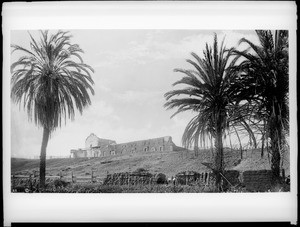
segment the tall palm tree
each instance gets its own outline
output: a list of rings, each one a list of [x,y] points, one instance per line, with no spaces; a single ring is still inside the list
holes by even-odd
[[[196,147],[199,139],[204,140],[206,136],[214,138],[216,152],[215,159],[216,187],[220,191],[221,183],[221,175],[224,171],[223,154],[223,136],[225,136],[225,131],[230,125],[231,121],[236,121],[240,117],[234,113],[239,113],[239,111],[234,111],[234,109],[240,108],[239,102],[240,100],[239,95],[243,85],[238,81],[239,77],[238,72],[229,69],[236,64],[238,57],[233,58],[233,49],[226,50],[224,43],[224,38],[219,50],[217,36],[215,33],[213,47],[206,45],[202,58],[195,53],[191,53],[194,59],[186,61],[191,64],[194,69],[176,69],[173,71],[185,74],[181,79],[172,85],[175,86],[180,84],[188,86],[184,88],[170,91],[165,94],[166,101],[165,105],[166,109],[179,108],[172,116],[172,117],[184,111],[190,111],[195,113],[195,117],[191,119],[186,128],[182,138],[182,145],[187,146],[194,142]],[[181,96],[178,98],[174,97]]]
[[[249,40],[244,38],[240,40],[240,43],[245,43],[250,47],[243,51],[235,51],[235,53],[243,57],[244,59],[242,63],[236,68],[242,72],[242,76],[244,81],[245,87],[244,93],[248,95],[248,99],[254,102],[254,107],[262,120],[266,123],[266,136],[268,136],[270,140],[271,154],[271,168],[276,182],[280,177],[280,156],[285,140],[285,136],[288,132],[289,126],[289,110],[288,106],[289,86],[288,57],[288,30],[277,30],[273,32],[269,30],[257,30],[256,33],[259,39],[259,43],[257,46]]]
[[[48,31],[41,31],[41,39],[39,43],[30,34],[30,50],[17,45],[12,45],[12,53],[16,51],[21,51],[24,55],[11,65],[11,71],[12,75],[11,82],[11,97],[13,102],[23,106],[27,113],[30,120],[34,120],[35,124],[43,128],[43,135],[40,156],[40,188],[44,190],[45,186],[46,152],[47,145],[50,136],[56,128],[61,126],[61,122],[63,117],[66,124],[66,118],[74,119],[76,108],[82,114],[84,108],[91,104],[90,96],[88,90],[94,95],[94,91],[92,87],[94,83],[90,73],[95,71],[88,65],[84,63],[80,54],[84,51],[76,44],[71,44],[69,32],[59,31],[51,36]]]

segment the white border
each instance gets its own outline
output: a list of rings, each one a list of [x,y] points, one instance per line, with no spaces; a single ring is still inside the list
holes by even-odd
[[[297,146],[296,101],[296,4],[292,2],[194,2],[175,2],[171,1],[165,2],[153,1],[155,2],[83,2],[13,3],[4,3],[2,14],[4,48],[3,49],[3,132],[3,170],[4,225],[8,226],[12,222],[101,222],[112,221],[116,222],[133,221],[201,221],[209,222],[230,221],[289,221],[296,224],[297,218],[297,165]],[[290,137],[292,186],[290,193],[234,194],[94,194],[10,194],[10,118],[9,79],[10,31],[18,29],[46,29],[195,29],[241,29],[245,30],[254,29],[288,29],[290,37],[290,121],[291,133]]]

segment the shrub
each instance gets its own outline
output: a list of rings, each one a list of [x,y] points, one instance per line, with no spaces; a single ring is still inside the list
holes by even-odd
[[[22,185],[17,185],[19,186],[15,186],[12,190],[14,192],[25,192],[26,187]]]
[[[158,173],[155,177],[155,182],[158,184],[166,184],[167,183],[167,179],[166,175],[162,173]]]
[[[65,187],[71,183],[64,181],[60,179],[55,179],[53,183],[56,188],[59,187]]]
[[[134,171],[134,173],[138,173],[149,172],[149,171],[143,168],[138,168],[138,169]]]
[[[108,186],[110,185],[104,185],[100,187],[99,188],[99,193],[121,193],[125,190],[120,186],[116,185]]]

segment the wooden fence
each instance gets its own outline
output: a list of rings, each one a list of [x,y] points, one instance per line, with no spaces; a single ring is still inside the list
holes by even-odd
[[[136,173],[124,172],[118,173],[108,174],[103,183],[107,185],[137,185],[158,184],[159,182],[164,183],[170,183],[178,185],[185,185],[200,184],[207,185],[214,184],[215,178],[213,172],[205,172],[199,173],[191,171],[185,171],[187,172],[182,172],[175,175],[175,178],[172,177],[171,181],[165,180],[163,179],[159,180],[159,174],[155,175],[147,172],[141,173]]]
[[[213,172],[204,172],[200,173],[191,171],[184,171],[186,172],[177,173],[175,177],[177,185],[178,184],[185,185],[189,185],[197,183],[206,185],[213,184],[215,179]]]
[[[143,172],[139,173],[135,172],[127,172],[115,173],[109,174],[108,171],[106,177],[100,177],[95,175],[93,170],[89,176],[76,176],[72,171],[70,175],[64,175],[61,173],[55,176],[47,175],[46,178],[46,182],[53,180],[60,179],[67,182],[78,183],[102,183],[106,185],[139,185],[156,184],[158,183],[158,179],[157,175],[152,174],[148,172]],[[171,183],[179,185],[189,185],[197,183],[198,184],[206,184],[204,185],[214,184],[215,178],[213,172],[205,172],[199,173],[191,171],[185,171],[187,172],[182,172],[175,175],[174,181],[167,183]],[[39,176],[35,171],[33,174],[27,175],[12,175],[11,177],[13,186],[16,181],[24,180],[29,182],[38,180]]]
[[[119,173],[107,174],[107,176],[104,181],[103,184],[108,185],[141,185],[152,184],[156,182],[156,178],[155,177],[153,174],[147,172],[143,173],[134,173],[126,172],[123,172]]]
[[[92,171],[90,176],[76,176],[72,171],[71,175],[63,175],[61,172],[60,174],[55,176],[51,175],[45,175],[46,181],[59,179],[68,182],[76,183],[78,182],[82,183],[83,182],[91,182],[89,183],[103,182],[104,178],[99,177],[94,174],[94,171]],[[14,184],[16,180],[26,180],[31,181],[35,180],[39,178],[39,174],[35,173],[28,175],[11,175],[12,183]]]

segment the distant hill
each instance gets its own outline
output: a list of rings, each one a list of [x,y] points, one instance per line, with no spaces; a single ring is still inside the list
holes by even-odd
[[[182,151],[159,153],[137,153],[133,155],[123,155],[107,157],[91,158],[81,158],[75,159],[71,158],[59,159],[47,159],[47,175],[59,175],[60,171],[64,175],[69,175],[73,172],[75,176],[82,175],[90,175],[93,170],[94,174],[100,177],[105,177],[107,173],[135,171],[139,168],[143,168],[148,170],[152,173],[163,173],[170,177],[173,176],[182,171],[191,171],[202,172],[211,171],[201,163],[209,163],[213,162],[212,152],[209,150],[202,150],[199,152],[199,156],[195,157],[194,152],[187,150],[182,150]],[[268,160],[267,153],[262,159],[260,156],[260,149],[244,152],[243,157],[241,161],[241,155],[239,150],[224,149],[225,169],[235,169],[241,171],[259,169],[270,169],[270,165]],[[12,158],[11,161],[12,174],[29,174],[39,170],[39,160]],[[287,175],[289,174],[289,162],[285,160],[284,165]]]

